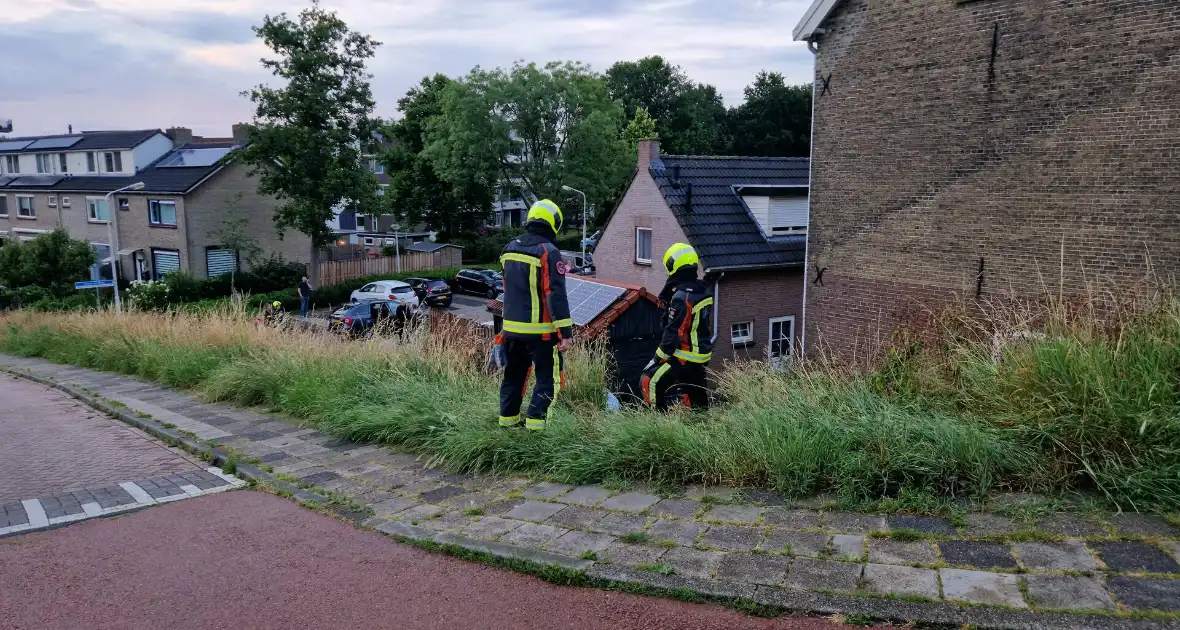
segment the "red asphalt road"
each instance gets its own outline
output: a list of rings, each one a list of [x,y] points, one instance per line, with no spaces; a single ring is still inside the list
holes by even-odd
[[[118,518],[87,521],[61,529],[0,540],[0,629],[202,629],[462,628],[466,630],[533,628],[591,629],[726,629],[831,630],[842,627],[823,619],[798,618],[758,619],[724,608],[582,588],[558,587],[528,576],[419,550],[260,492],[240,491],[180,501]]]

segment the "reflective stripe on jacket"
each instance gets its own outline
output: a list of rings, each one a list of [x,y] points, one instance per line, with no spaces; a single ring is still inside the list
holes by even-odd
[[[501,257],[505,289],[503,296],[503,331],[506,336],[519,338],[536,337],[548,338],[553,333],[564,339],[572,339],[572,321],[565,288],[565,269],[559,249],[545,237],[530,232],[512,240],[505,247]]]
[[[668,305],[667,317],[660,346],[656,349],[656,356],[663,361],[675,357],[691,363],[708,363],[711,359],[713,298],[704,284],[697,280],[690,280],[677,287]]]

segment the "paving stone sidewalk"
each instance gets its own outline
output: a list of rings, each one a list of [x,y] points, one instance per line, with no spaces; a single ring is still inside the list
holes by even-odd
[[[343,495],[371,508],[374,514],[365,524],[390,533],[418,531],[485,541],[494,553],[516,550],[618,569],[621,573],[682,576],[724,591],[757,588],[763,599],[808,592],[920,602],[1001,606],[1009,610],[1135,614],[1149,611],[1171,627],[1168,613],[1180,613],[1180,532],[1164,519],[1149,515],[1053,514],[1036,523],[1021,523],[993,514],[970,514],[962,524],[935,517],[887,516],[800,509],[771,493],[691,486],[677,496],[515,479],[456,475],[424,466],[419,458],[387,448],[348,442],[275,416],[218,404],[205,404],[193,396],[127,377],[0,354],[0,363],[46,379],[83,388],[209,441],[241,452],[314,488]]]

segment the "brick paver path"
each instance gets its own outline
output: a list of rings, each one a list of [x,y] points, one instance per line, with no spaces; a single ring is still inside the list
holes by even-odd
[[[102,486],[133,479],[148,478],[204,470],[196,461],[165,446],[142,433],[93,410],[63,393],[26,380],[6,376],[0,378],[0,503],[57,494],[72,490]]]

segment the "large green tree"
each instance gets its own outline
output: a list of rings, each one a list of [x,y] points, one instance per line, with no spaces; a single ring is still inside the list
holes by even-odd
[[[441,74],[422,79],[419,85],[411,88],[397,104],[403,117],[387,126],[386,131],[394,145],[382,155],[390,181],[385,197],[393,214],[406,221],[425,223],[447,238],[473,230],[486,218],[493,196],[492,189],[485,180],[469,178],[451,181],[441,177],[426,152],[425,137],[428,125],[442,113],[441,99],[446,90],[454,84],[453,80]]]
[[[655,119],[663,150],[667,153],[707,155],[718,153],[726,148],[726,109],[720,95],[714,86],[694,82],[677,66],[672,65],[660,56],[651,56],[635,61],[619,61],[606,71],[606,81],[611,97],[617,99],[623,104],[628,120],[632,120],[639,109],[644,109]]]
[[[729,125],[731,141],[730,150],[735,155],[767,156],[786,156],[807,157],[810,153],[812,90],[811,85],[788,85],[780,73],[763,71],[758,74],[753,83],[745,88],[745,102],[729,112]]]
[[[552,62],[543,66],[519,63],[508,69],[484,70],[479,67],[444,90],[441,113],[428,124],[426,152],[440,176],[456,185],[495,187],[501,182],[517,183],[524,193],[565,201],[567,223],[573,225],[579,218],[581,198],[561,191],[564,184],[584,191],[590,205],[604,208],[626,182],[635,163],[621,134],[624,123],[624,109],[610,97],[603,78],[581,63]]]
[[[311,6],[300,13],[296,21],[284,14],[265,17],[262,25],[253,29],[277,58],[263,59],[261,64],[281,80],[281,87],[260,85],[245,94],[256,104],[255,121],[241,159],[252,166],[259,179],[259,191],[281,200],[274,217],[278,229],[292,228],[311,237],[310,273],[315,281],[318,251],[334,238],[328,223],[337,206],[351,204],[363,210],[376,207],[377,184],[362,157],[373,148],[376,123],[372,117],[374,103],[365,64],[380,43],[353,30],[333,12],[321,9],[317,0]]]
[[[48,289],[59,296],[74,291],[74,282],[89,279],[88,271],[95,261],[94,249],[84,240],[71,238],[65,230],[59,228],[25,243],[13,241],[7,242],[0,249],[0,283],[11,288],[30,286],[36,286]]]

